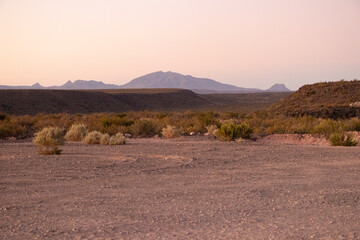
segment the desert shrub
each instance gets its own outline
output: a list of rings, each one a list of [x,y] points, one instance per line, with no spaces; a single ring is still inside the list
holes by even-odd
[[[27,129],[26,128],[26,127],[8,120],[2,120],[4,121],[0,121],[0,138],[5,138],[12,137],[21,138],[26,136]]]
[[[161,132],[162,136],[166,138],[175,138],[180,136],[181,134],[180,129],[177,128],[177,127],[169,125],[167,125],[165,129],[164,127]]]
[[[321,120],[321,121],[318,125],[314,126],[314,133],[323,134],[324,134],[327,138],[334,133],[340,133],[344,132],[343,125],[341,121],[337,120],[325,119],[326,120]]]
[[[331,144],[331,145],[336,146],[356,146],[358,143],[354,138],[352,134],[338,133],[334,133],[330,135],[329,140]]]
[[[71,115],[62,113],[64,114],[38,114],[34,117],[35,119],[34,128],[38,129],[42,129],[45,127],[58,127],[62,129],[68,129],[73,124],[72,117]]]
[[[104,133],[104,135],[103,133],[100,139],[100,144],[103,145],[109,145],[110,139],[110,135],[108,133]]]
[[[141,119],[137,121],[136,120],[135,124],[130,127],[130,129],[131,133],[135,136],[140,136],[144,137],[153,136],[160,133],[160,132],[162,128],[161,124],[158,123],[160,122],[153,119]]]
[[[237,131],[236,126],[232,123],[228,123],[230,124],[223,124],[220,128],[218,132],[217,130],[217,136],[220,140],[225,141],[232,141],[239,137],[237,137]]]
[[[89,144],[100,144],[101,139],[102,135],[100,132],[96,131],[91,131],[93,132],[88,133],[84,139],[84,143]]]
[[[344,122],[345,127],[344,125],[344,127],[346,131],[360,131],[360,119],[358,118],[351,118],[353,119],[345,120]]]
[[[83,124],[73,124],[69,130],[66,134],[65,137],[66,140],[71,141],[82,141],[85,137],[87,134],[87,127]]]
[[[210,125],[206,127],[207,131],[207,133],[211,134],[212,135],[216,135],[217,130],[218,132],[218,127],[215,125]]]
[[[223,124],[217,132],[217,136],[220,140],[225,141],[234,141],[235,139],[242,138],[250,138],[253,131],[253,129],[251,129],[247,123],[243,123],[235,125],[236,124],[230,123],[225,123],[227,124]]]
[[[118,133],[115,135],[110,137],[109,141],[109,145],[122,145],[126,143],[126,141],[124,135],[122,133]]]
[[[242,123],[238,125],[237,124],[238,136],[238,137],[246,139],[249,139],[250,138],[252,133],[253,133],[253,129],[251,128],[250,127],[247,123]]]
[[[209,125],[218,125],[219,123],[219,121],[215,118],[219,117],[219,114],[215,112],[210,112],[212,111],[205,113],[200,113],[198,114],[198,118],[203,127],[205,127]]]
[[[176,126],[184,131],[185,134],[188,135],[192,132],[198,133],[201,132],[205,132],[206,128],[202,125],[197,117],[189,116],[174,116],[174,117],[169,120],[171,120],[170,122],[166,122],[166,125],[169,125]]]
[[[43,129],[39,132],[37,133],[33,142],[38,148],[40,154],[49,154],[47,155],[60,154],[61,150],[57,147],[65,144],[64,132],[62,129],[55,127],[49,127]]]
[[[114,115],[104,114],[99,120],[100,122],[99,127],[96,129],[102,132],[108,133],[111,135],[113,135],[126,128],[134,124],[134,121],[128,118],[126,114],[122,114]]]

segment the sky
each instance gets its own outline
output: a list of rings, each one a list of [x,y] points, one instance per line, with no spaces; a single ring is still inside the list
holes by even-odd
[[[69,80],[95,80],[118,85],[124,84],[137,77],[156,71],[171,71],[198,77],[210,78],[223,83],[231,84],[241,87],[268,88],[275,83],[284,83],[289,88],[295,90],[303,85],[317,82],[360,79],[360,0],[0,0],[0,85],[31,85],[37,82],[44,86],[62,85]]]

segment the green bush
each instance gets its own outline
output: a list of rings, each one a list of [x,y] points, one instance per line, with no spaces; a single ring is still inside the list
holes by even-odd
[[[219,123],[216,118],[219,117],[219,114],[215,112],[209,111],[211,112],[203,113],[198,114],[198,117],[200,121],[203,125],[203,126],[212,125],[210,124],[215,124],[215,125]]]
[[[226,123],[228,124],[223,124],[217,132],[217,136],[220,140],[225,141],[233,141],[239,138],[250,138],[252,133],[253,133],[253,129],[250,128],[248,124],[244,123],[238,124],[236,125],[232,123]]]
[[[358,143],[354,138],[352,134],[336,133],[334,133],[330,135],[329,140],[332,146],[356,146]]]
[[[49,155],[60,154],[61,150],[57,147],[65,144],[64,132],[63,130],[57,127],[48,127],[50,128],[45,128],[40,131],[40,132],[36,133],[36,136],[33,142],[38,148],[40,154],[45,154]]]
[[[66,140],[71,141],[82,141],[85,137],[87,134],[87,127],[83,124],[73,124],[69,130],[66,134],[65,137]]]
[[[328,138],[333,134],[336,133],[340,133],[344,132],[344,129],[343,124],[341,121],[337,120],[325,119],[326,120],[321,120],[321,121],[318,125],[314,126],[314,133],[323,134]]]
[[[253,133],[253,129],[251,128],[250,127],[247,123],[242,123],[238,125],[237,124],[238,134],[240,138],[248,139],[250,138],[252,133]]]
[[[101,133],[97,131],[93,131],[89,133],[88,133],[84,139],[84,143],[89,144],[100,144],[103,133],[102,135]]]

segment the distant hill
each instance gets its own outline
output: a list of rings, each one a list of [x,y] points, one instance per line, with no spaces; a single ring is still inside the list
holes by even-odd
[[[335,119],[342,118],[360,117],[360,81],[356,80],[351,81],[325,82],[302,86],[300,89],[271,108],[270,111],[276,114],[283,114],[289,116],[300,116],[309,115],[322,118],[331,118]]]
[[[68,90],[85,89],[89,90],[94,89],[133,89],[166,88],[188,89],[200,94],[223,93],[242,93],[265,92],[289,92],[290,90],[286,88],[284,84],[276,84],[267,90],[263,90],[254,88],[243,88],[228,84],[224,84],[211,79],[203,78],[198,78],[173,72],[164,72],[160,71],[145,75],[135,79],[124,85],[106,84],[100,81],[88,80],[90,81],[83,80],[69,81],[60,86],[43,87],[38,83],[31,86],[10,86],[0,85],[0,89],[64,89]]]
[[[83,113],[106,112],[119,112],[148,110],[153,111],[170,111],[187,110],[196,111],[200,110],[233,111],[245,111],[264,110],[272,104],[289,95],[291,93],[261,93],[217,94],[199,95],[189,90],[179,89],[117,89],[95,90],[51,90],[47,89],[35,90],[16,90],[0,90],[0,112],[4,112],[10,114],[21,115],[28,114],[33,115],[39,113]]]

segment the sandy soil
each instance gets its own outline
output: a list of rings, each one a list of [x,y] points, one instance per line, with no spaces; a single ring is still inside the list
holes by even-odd
[[[151,139],[130,139],[127,145],[119,146],[89,146],[79,143],[67,143],[63,148],[63,154],[58,156],[39,156],[32,142],[0,142],[0,239],[7,239],[283,239],[360,239],[360,147],[335,147],[315,145],[295,145],[276,142],[271,144],[269,140],[224,143],[205,137],[188,137],[175,140]]]

